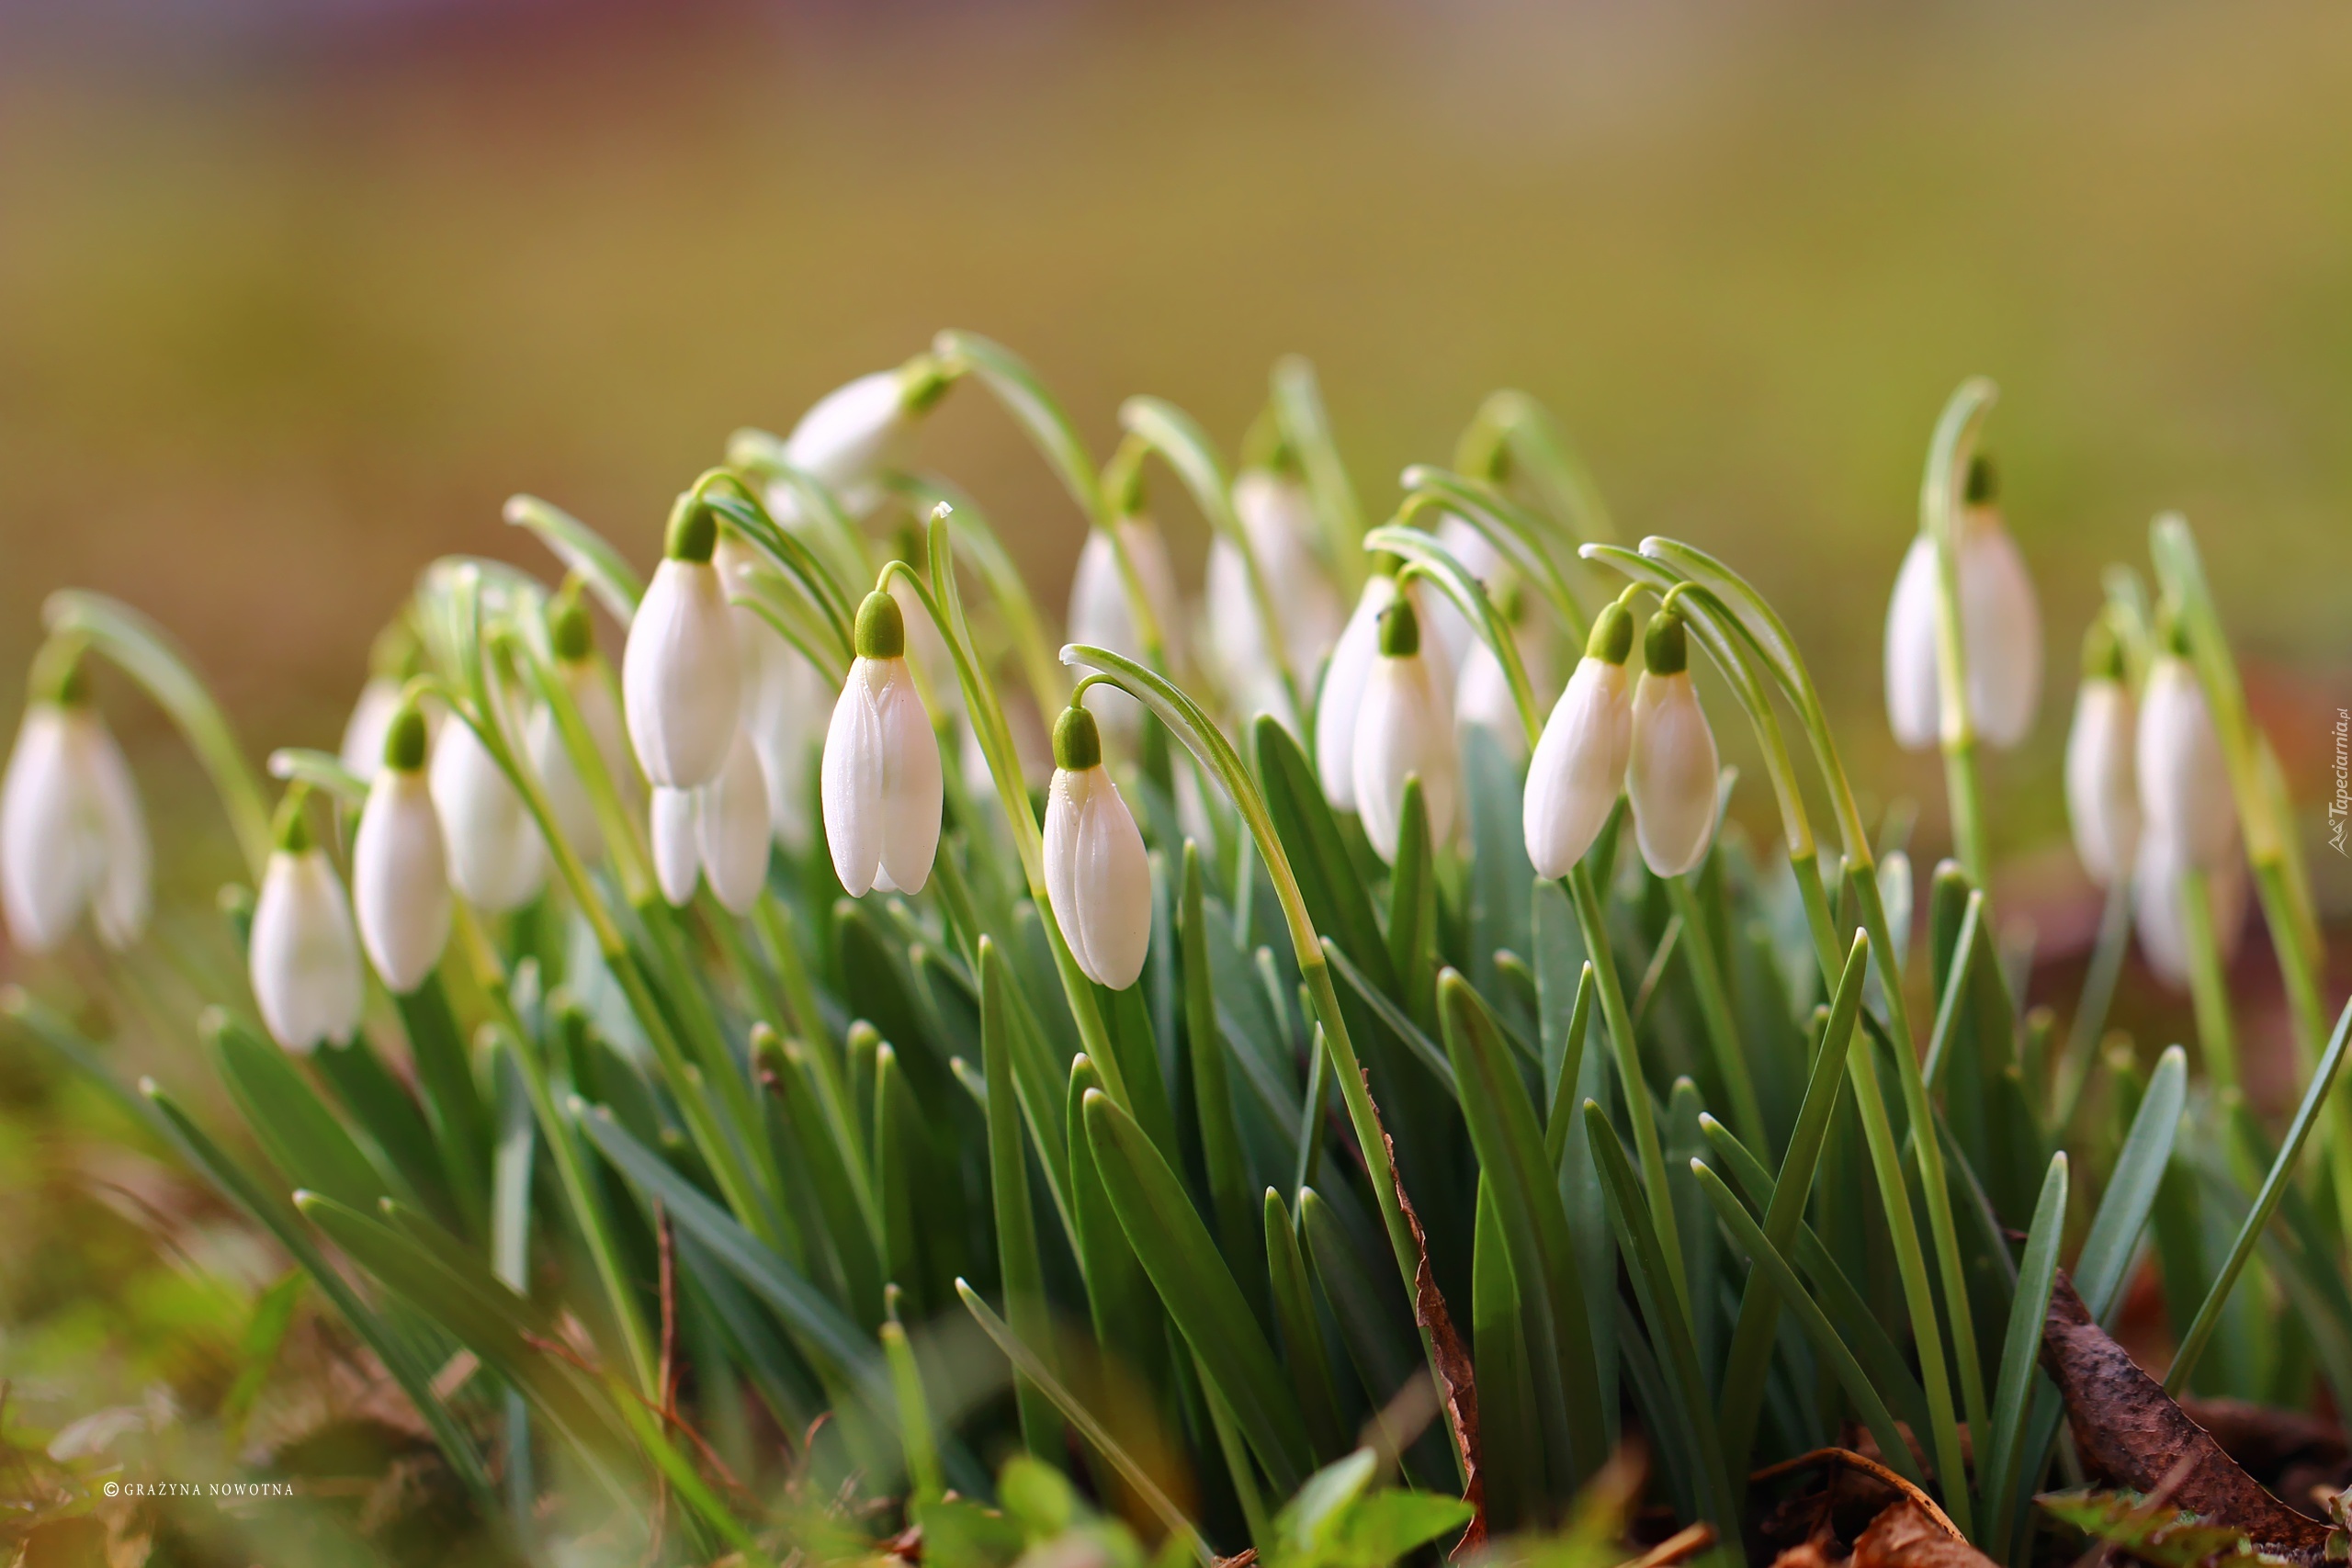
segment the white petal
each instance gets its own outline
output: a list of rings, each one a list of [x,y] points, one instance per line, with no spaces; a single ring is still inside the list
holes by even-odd
[[[2042,637],[2037,596],[2021,554],[1994,510],[1973,507],[1962,516],[1958,548],[1964,654],[1967,661],[1970,711],[1979,733],[1989,745],[2007,750],[2019,744],[2030,730],[2038,710],[2043,663]]]
[[[1437,528],[1437,540],[1487,588],[1490,597],[1498,598],[1508,585],[1509,563],[1485,534],[1459,516],[1448,513]],[[1433,627],[1451,666],[1459,670],[1480,639],[1469,618],[1448,593],[1437,590],[1429,595],[1427,627]]]
[[[440,818],[447,852],[450,880],[459,896],[484,912],[498,913],[518,907],[537,895],[548,870],[546,846],[520,795],[468,724],[455,720],[444,725],[434,747],[429,778],[432,798]]]
[[[1565,876],[1590,848],[1623,788],[1631,744],[1632,711],[1625,666],[1589,657],[1581,660],[1541,734],[1529,768],[1523,802],[1523,827],[1531,864],[1546,880]]]
[[[65,941],[107,874],[106,825],[86,786],[86,732],[98,722],[86,709],[37,701],[26,710],[0,794],[0,890],[13,942],[28,952],[49,951]]]
[[[1458,728],[1483,727],[1497,738],[1512,764],[1523,762],[1528,751],[1525,729],[1502,662],[1482,638],[1473,637],[1455,682],[1454,709]],[[1543,642],[1530,628],[1520,628],[1514,640],[1537,705],[1549,701],[1549,670]]]
[[[367,681],[348,717],[338,752],[345,768],[364,780],[372,780],[382,762],[384,746],[390,724],[399,709],[401,686],[399,682],[385,676],[372,676]]]
[[[884,767],[879,797],[884,820],[879,870],[897,891],[918,893],[928,880],[940,835],[944,803],[943,775],[936,734],[910,680],[901,668],[899,677],[876,694],[885,738]]]
[[[616,688],[601,664],[582,663],[562,665],[560,674],[576,709],[611,779],[624,812],[633,812],[644,795],[644,782],[634,759]]]
[[[938,744],[903,659],[859,659],[854,661],[829,729],[820,774],[821,807],[836,872],[846,892],[859,897],[876,886],[886,869],[892,889],[917,892],[926,881],[937,840],[944,798]]]
[[[1925,533],[1916,536],[1897,575],[1887,615],[1884,642],[1884,675],[1890,726],[1899,745],[1909,750],[1928,750],[1938,743],[1939,709],[1936,645],[1937,577],[1936,550]]]
[[[658,785],[653,789],[650,807],[650,839],[657,882],[665,900],[674,908],[683,908],[692,900],[700,869],[699,791],[675,790]]]
[[[433,972],[446,945],[452,921],[453,905],[447,874],[445,840],[426,781],[420,774],[379,768],[360,819],[353,849],[353,896],[359,934],[368,955],[389,989],[398,995],[413,991]]]
[[[1354,778],[1355,739],[1365,686],[1373,666],[1379,660],[1378,616],[1396,596],[1394,578],[1376,575],[1367,580],[1358,604],[1340,636],[1317,697],[1316,755],[1318,779],[1327,800],[1337,811],[1357,808]]]
[[[1316,547],[1317,529],[1312,500],[1303,484],[1292,478],[1252,468],[1238,476],[1232,491],[1235,512],[1273,599],[1282,628],[1283,660],[1301,687],[1311,686],[1316,670],[1339,636],[1348,613]],[[1278,681],[1272,681],[1247,567],[1239,551],[1221,535],[1212,547],[1204,587],[1214,651],[1229,692],[1264,694],[1281,692]],[[1275,712],[1272,702],[1257,705]]]
[[[108,947],[119,950],[130,946],[144,930],[152,904],[152,850],[132,776],[119,749],[104,723],[93,712],[82,739],[84,784],[99,819],[103,865],[92,908],[98,935]]]
[[[299,854],[274,852],[265,874],[251,930],[249,970],[253,990],[266,1026],[282,1048],[307,1055],[322,1042],[347,1040],[358,1027],[364,996],[360,953],[343,886],[322,851],[312,849]]]
[[[1067,624],[1069,641],[1102,647],[1141,660],[1148,655],[1130,605],[1125,581],[1109,535],[1100,528],[1090,531],[1073,576]],[[1157,528],[1145,519],[1131,517],[1119,521],[1120,541],[1133,565],[1157,627],[1165,657],[1171,667],[1182,663],[1182,604],[1163,538]],[[1087,705],[1126,748],[1132,749],[1139,736],[1143,709],[1138,701],[1113,688],[1096,688]]]
[[[1637,840],[1645,861],[1654,874],[1664,878],[1689,873],[1703,857],[1715,822],[1719,768],[1717,748],[1688,672],[1662,676],[1645,672],[1638,681],[1633,705],[1632,739],[1626,775]]]
[[[2132,702],[2122,683],[2109,679],[2085,679],[2079,688],[2065,755],[2064,784],[2073,839],[2086,874],[2095,886],[2107,888],[2130,871],[2140,834],[2140,809],[2136,783]]]
[[[1408,774],[1419,777],[1432,844],[1445,844],[1451,840],[1459,789],[1459,761],[1453,732],[1450,689],[1428,657],[1417,654],[1399,658],[1378,657],[1366,682],[1354,739],[1354,790],[1356,804],[1368,840],[1384,863],[1394,861],[1401,830],[1405,787]]]
[[[915,421],[903,406],[901,372],[892,369],[864,375],[832,390],[810,406],[785,441],[786,458],[824,483],[854,515],[863,515],[879,502],[880,493],[874,481],[888,470],[906,467]]]
[[[2175,990],[2187,990],[2190,985],[2189,942],[2185,908],[2187,864],[2165,840],[2151,833],[2142,839],[2132,874],[2134,929],[2144,959],[2158,979]],[[2204,874],[2216,947],[2222,964],[2231,963],[2241,942],[2248,910],[2249,888],[2245,861],[2233,845],[2231,852]]]
[[[1050,786],[1044,838],[1044,852],[1048,895],[1054,916],[1082,971],[1096,982],[1115,990],[1134,985],[1145,962],[1151,929],[1151,889],[1148,856],[1136,824],[1105,770],[1099,765],[1078,771],[1057,771]]]
[[[2143,697],[2136,751],[2143,832],[2165,840],[2166,852],[2182,864],[2214,869],[2229,859],[2236,839],[2237,818],[2227,767],[2206,699],[2193,670],[2183,659],[2166,653],[2151,666]]]
[[[585,863],[594,863],[602,857],[604,847],[602,832],[585,784],[572,762],[551,709],[544,705],[535,707],[526,728],[526,761],[541,781],[560,832]]]
[[[696,813],[700,857],[704,874],[719,902],[733,914],[747,914],[764,886],[772,844],[766,784],[756,751],[747,736],[740,735],[720,777],[698,792]]]
[[[639,762],[650,781],[671,787],[691,788],[709,781],[722,765],[741,714],[740,655],[733,624],[717,570],[709,564],[665,558],[657,569],[629,629],[622,667],[627,727]]]

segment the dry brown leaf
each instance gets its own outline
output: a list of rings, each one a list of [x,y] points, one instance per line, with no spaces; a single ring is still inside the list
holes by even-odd
[[[1991,1560],[1973,1546],[1951,1533],[1911,1499],[1905,1498],[1883,1511],[1856,1542],[1849,1568],[1996,1568]]]
[[[2243,1533],[2259,1549],[2299,1562],[2323,1562],[2337,1532],[2288,1506],[2247,1475],[2215,1439],[2166,1394],[2092,1318],[2063,1269],[2056,1278],[2045,1320],[2041,1360],[2064,1396],[2076,1447],[2086,1469],[2109,1483],[2147,1495],[2162,1489],[2169,1506]]]

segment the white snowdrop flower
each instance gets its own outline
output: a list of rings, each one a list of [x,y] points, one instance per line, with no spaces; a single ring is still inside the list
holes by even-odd
[[[1716,818],[1719,768],[1717,748],[1688,670],[1687,629],[1679,614],[1668,606],[1652,618],[1644,637],[1645,671],[1634,691],[1626,778],[1637,842],[1650,872],[1660,877],[1679,876],[1694,869],[1705,855]]]
[[[345,769],[364,780],[372,779],[380,764],[386,735],[392,719],[400,708],[402,682],[387,675],[372,675],[366,681],[346,721],[339,748],[339,758]]]
[[[2143,688],[2135,750],[2143,832],[2164,841],[2165,851],[2187,866],[2213,870],[2231,858],[2236,840],[2237,818],[2228,770],[2205,693],[2181,646],[2175,643],[2152,661]]]
[[[863,518],[878,509],[884,498],[881,479],[910,465],[920,418],[943,397],[950,385],[929,355],[919,355],[900,367],[859,377],[824,395],[808,409],[784,442],[786,458],[824,484],[852,517]],[[780,519],[797,510],[786,490]]]
[[[2039,705],[2042,671],[2042,639],[2038,601],[2022,557],[1999,518],[1990,463],[1980,457],[1970,468],[1963,508],[1955,524],[1955,547],[1969,712],[1977,732],[1989,744],[2005,750],[2019,744],[2030,730]],[[1927,750],[1939,742],[1940,713],[1936,636],[1938,594],[1936,549],[1924,532],[1915,539],[1897,576],[1885,626],[1884,669],[1890,724],[1901,746]]]
[[[1408,592],[1398,595],[1380,617],[1378,654],[1363,684],[1353,744],[1353,790],[1355,805],[1370,844],[1384,862],[1394,862],[1402,828],[1405,787],[1409,777],[1419,776],[1432,844],[1446,844],[1452,836],[1459,788],[1459,761],[1453,731],[1451,685],[1433,659],[1423,653],[1414,597]]]
[[[1220,534],[1212,542],[1204,577],[1210,660],[1237,709],[1272,711],[1288,721],[1293,718],[1279,671],[1284,665],[1303,692],[1311,689],[1317,669],[1340,636],[1348,615],[1338,589],[1317,547],[1317,526],[1312,499],[1296,477],[1254,467],[1239,473],[1231,492],[1235,512],[1275,603],[1282,629],[1281,667],[1269,653],[1246,559],[1236,543]]]
[[[1337,810],[1358,810],[1353,774],[1356,740],[1364,690],[1378,661],[1381,619],[1397,596],[1394,558],[1376,558],[1374,569],[1330,656],[1316,700],[1315,753],[1318,779],[1328,802]],[[1426,622],[1444,599],[1443,593],[1416,576],[1405,592],[1419,622]],[[1423,641],[1419,656],[1450,694],[1453,687],[1453,669],[1442,647]]]
[[[1053,736],[1057,767],[1049,787],[1043,847],[1048,897],[1054,917],[1081,970],[1093,981],[1116,991],[1133,985],[1142,972],[1153,921],[1150,874],[1144,843],[1133,816],[1102,762],[1102,749],[1095,717],[1082,706],[1071,706],[1059,717]]]
[[[143,931],[151,905],[152,855],[134,783],[122,753],[90,701],[85,677],[76,662],[33,696],[26,710],[0,792],[0,899],[12,942],[28,952],[44,952],[60,945],[88,910],[103,942],[119,950],[135,942]]]
[[[468,722],[455,719],[443,725],[434,746],[428,783],[447,845],[449,878],[459,897],[487,914],[515,908],[537,895],[545,881],[549,863],[545,842],[521,795]]]
[[[665,554],[630,625],[623,662],[624,701],[628,729],[639,764],[650,783],[673,788],[693,788],[710,781],[724,763],[741,714],[741,654],[724,589],[712,559],[717,543],[716,520],[697,504],[673,516]]]
[[[2134,930],[2143,955],[2157,978],[2174,990],[2187,990],[2190,983],[2189,941],[2186,906],[2188,864],[2177,844],[2151,831],[2141,837],[2132,872]],[[2227,856],[2204,873],[2217,952],[2224,967],[2233,959],[2244,931],[2248,902],[2248,883],[2243,857],[2236,853],[2233,834]]]
[[[566,593],[550,609],[550,633],[556,673],[598,754],[624,812],[635,810],[643,791],[619,707],[594,654],[594,641],[585,604],[577,594]],[[589,791],[575,764],[551,707],[542,705],[534,707],[526,728],[525,747],[530,766],[542,783],[560,832],[584,863],[594,864],[605,852],[604,834]]]
[[[267,1031],[283,1049],[307,1055],[322,1043],[347,1041],[358,1028],[365,993],[361,954],[344,886],[325,852],[312,841],[303,806],[307,791],[298,786],[281,807],[276,831],[276,846],[267,863],[254,909],[249,942],[249,975],[254,994]]]
[[[1482,727],[1498,741],[1507,758],[1515,765],[1525,761],[1528,749],[1524,727],[1503,663],[1482,637],[1473,637],[1456,676],[1454,704],[1457,727],[1463,730]],[[1532,625],[1512,622],[1513,641],[1527,675],[1533,698],[1538,705],[1550,701],[1550,664],[1544,641]],[[1515,602],[1515,592],[1506,596]]]
[[[741,588],[746,573],[756,569],[758,557],[732,535],[722,535],[713,559],[731,597],[742,671],[742,724],[756,752],[768,794],[768,818],[776,842],[796,854],[807,847],[811,824],[806,797],[808,765],[820,739],[829,694],[815,666],[745,600]]]
[[[2086,640],[2084,664],[2066,749],[2064,776],[2070,826],[2079,859],[2094,886],[2109,888],[2129,873],[2137,850],[2142,825],[2135,766],[2134,709],[2125,679],[2121,649],[2104,616],[2093,622]]]
[[[390,991],[404,995],[416,989],[433,972],[447,943],[453,918],[445,840],[424,772],[428,739],[424,716],[414,705],[403,705],[389,724],[385,749],[358,824],[352,854],[353,897],[360,939],[369,960]]]
[[[695,793],[696,836],[703,875],[722,906],[738,916],[748,913],[765,885],[772,844],[767,786],[756,749],[741,730],[728,761],[717,779]]]
[[[700,872],[700,835],[697,805],[698,791],[678,790],[657,785],[652,790],[650,807],[650,839],[657,882],[665,900],[675,908],[691,903]]]
[[[1523,798],[1523,829],[1530,861],[1539,875],[1550,880],[1565,876],[1589,850],[1623,788],[1632,735],[1632,705],[1626,666],[1633,641],[1633,616],[1623,604],[1611,603],[1596,620],[1584,654],[1541,733],[1530,764]]]
[[[1435,532],[1438,542],[1478,581],[1498,605],[1511,587],[1510,561],[1482,531],[1457,514],[1447,513]],[[1482,641],[1471,620],[1450,596],[1440,592],[1426,606],[1426,618],[1453,669],[1462,670]]]
[[[1117,555],[1124,547],[1154,621],[1167,669],[1181,667],[1183,647],[1181,600],[1162,536],[1148,518],[1132,515],[1118,519],[1117,549],[1111,534],[1102,528],[1091,529],[1073,574],[1067,622],[1069,641],[1102,647],[1144,662],[1149,662]],[[1093,711],[1121,744],[1132,749],[1141,734],[1142,705],[1121,691],[1098,687]]]
[[[902,614],[888,592],[870,592],[860,607],[854,631],[855,658],[832,715],[820,767],[820,806],[834,867],[843,888],[854,897],[876,888],[910,893],[920,891],[929,876],[939,837],[944,795],[938,740],[917,692],[905,656],[906,637]]]

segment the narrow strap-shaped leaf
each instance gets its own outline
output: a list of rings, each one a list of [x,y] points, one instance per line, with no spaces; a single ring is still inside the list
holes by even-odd
[[[1925,1484],[1903,1434],[1877,1390],[1838,1330],[1797,1279],[1794,1270],[1719,1177],[1702,1161],[1691,1161],[1697,1181],[1733,1240],[1758,1272],[1771,1278],[1778,1301],[1790,1312],[1815,1350],[1836,1376],[1890,1462],[1913,1482]]]
[[[1128,1241],[1104,1184],[1084,1120],[1084,1099],[1102,1083],[1091,1057],[1081,1054],[1072,1061],[1069,1080],[1066,1122],[1069,1140],[1073,1248],[1084,1278],[1096,1342],[1105,1354],[1123,1359],[1129,1372],[1163,1397],[1172,1385],[1164,1314],[1151,1294],[1150,1282]]]
[[[200,1025],[214,1051],[222,1078],[248,1123],[289,1185],[322,1191],[356,1209],[370,1210],[380,1196],[408,1190],[371,1160],[303,1079],[285,1054],[222,1009],[209,1010]]]
[[[1338,1452],[1347,1441],[1306,1267],[1289,1213],[1275,1188],[1267,1188],[1263,1200],[1264,1251],[1270,1280],[1270,1294],[1283,1356],[1307,1424],[1315,1450],[1319,1456]]]
[[[1295,1488],[1313,1468],[1305,1419],[1252,1314],[1178,1179],[1135,1120],[1098,1089],[1084,1096],[1084,1122],[1101,1177],[1126,1236],[1181,1333],[1235,1415],[1272,1483],[1285,1493]]]
[[[830,1258],[839,1303],[863,1324],[877,1326],[882,1318],[883,1263],[880,1212],[861,1159],[820,1103],[820,1069],[807,1048],[755,1029],[753,1037],[791,1139],[778,1157],[797,1175],[823,1224],[811,1239],[813,1252]],[[631,1127],[632,1134],[643,1139],[642,1130]]]
[[[1208,944],[1214,938],[1207,928],[1201,858],[1197,845],[1185,840],[1177,926],[1180,952],[1183,1022],[1202,1156],[1221,1246],[1253,1296],[1263,1282],[1256,1269],[1249,1266],[1251,1214],[1249,1201],[1250,1174],[1235,1113],[1227,1071],[1227,1047],[1218,1022]]]
[[[921,1373],[903,1325],[894,1316],[881,1325],[879,1336],[898,1413],[899,1435],[910,1488],[910,1501],[917,1505],[941,1497],[945,1488]]]
[[[625,626],[629,624],[644,593],[644,583],[621,553],[587,525],[555,505],[527,494],[517,494],[508,499],[503,511],[508,525],[526,528],[537,536],[594,591],[606,610]]]
[[[1417,774],[1408,778],[1401,806],[1400,825],[1390,882],[1387,918],[1387,943],[1391,970],[1396,979],[1404,1007],[1416,1017],[1429,1020],[1434,978],[1437,911],[1435,875],[1426,796]]]
[[[1595,1472],[1605,1455],[1588,1310],[1558,1182],[1517,1064],[1509,1058],[1496,1028],[1463,976],[1449,968],[1439,979],[1439,1007],[1471,1137],[1498,1209],[1521,1296],[1543,1302],[1548,1334],[1535,1336],[1529,1346],[1541,1412],[1552,1426],[1546,1442],[1566,1448],[1567,1475],[1579,1481]]]
[[[1328,937],[1322,939],[1323,950],[1334,971],[1379,1021],[1396,1034],[1449,1092],[1459,1098],[1453,1067],[1444,1053],[1396,1001],[1379,990],[1337,944]]]
[[[1989,1543],[1995,1555],[2005,1555],[2010,1510],[2007,1505],[2017,1483],[2020,1429],[2026,1417],[2032,1380],[2037,1369],[2043,1325],[2055,1277],[2068,1189],[2068,1159],[2063,1150],[2052,1156],[2028,1236],[1996,1381],[1995,1423],[1980,1481],[1985,1517],[1995,1533]]]
[[[1541,1417],[1532,1406],[1533,1382],[1528,1362],[1530,1333],[1491,1180],[1482,1178],[1478,1191],[1473,1256],[1472,1341],[1479,1393],[1480,1473],[1489,1531],[1498,1536],[1519,1529],[1537,1516],[1548,1492]]]
[[[379,1058],[364,1033],[357,1033],[347,1043],[322,1043],[311,1058],[337,1100],[384,1157],[386,1168],[397,1173],[413,1193],[432,1200],[445,1214],[459,1215],[458,1223],[479,1234],[485,1212],[481,1189],[476,1185],[466,1207],[459,1211],[441,1164],[439,1149],[417,1103]]]
[[[1397,997],[1397,979],[1363,882],[1350,861],[1339,827],[1322,794],[1312,765],[1295,739],[1272,714],[1261,714],[1251,730],[1255,770],[1276,835],[1282,844],[1315,930],[1336,942],[1384,993]]]
[[[480,1193],[482,1182],[481,1157],[491,1140],[491,1122],[474,1077],[466,1047],[437,971],[413,991],[393,998],[405,1032],[425,1111],[451,1184],[463,1202],[469,1191]]]
[[[1329,1201],[1312,1187],[1300,1190],[1296,1225],[1324,1297],[1330,1306],[1344,1348],[1373,1407],[1379,1408],[1395,1396],[1413,1368],[1401,1346],[1408,1329],[1398,1301],[1384,1284],[1391,1277],[1367,1269]]]
[[[1004,991],[1009,976],[990,938],[982,935],[978,946],[981,979],[981,1024],[990,1184],[1000,1268],[1008,1319],[1032,1346],[1050,1346],[1052,1330],[1027,1177],[1027,1158],[1014,1083],[1009,1034],[1012,1027]],[[1063,1446],[1061,1422],[1035,1383],[1016,1371],[1015,1393],[1024,1444],[1032,1455],[1050,1464],[1057,1460]]]
[[[917,1220],[917,1192],[923,1183],[924,1116],[900,1068],[899,1053],[887,1043],[878,1048],[876,1063],[873,1146],[877,1202],[883,1224],[885,1280],[919,1294],[922,1283]]]
[[[1682,943],[1682,955],[1691,979],[1710,1056],[1727,1096],[1731,1124],[1755,1147],[1769,1151],[1770,1145],[1753,1077],[1742,1050],[1711,923],[1693,885],[1696,874],[1665,879],[1671,905],[1683,921],[1688,939]]]

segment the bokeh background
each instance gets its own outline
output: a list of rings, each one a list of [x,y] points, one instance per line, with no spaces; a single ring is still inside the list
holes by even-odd
[[[1629,6],[1385,0],[1221,6],[343,0],[0,0],[0,672],[24,667],[45,592],[69,582],[121,595],[171,626],[214,680],[252,745],[333,744],[376,630],[426,559],[458,549],[545,563],[498,512],[517,489],[556,500],[650,561],[668,501],[744,423],[785,429],[813,397],[963,325],[1031,357],[1107,455],[1120,398],[1148,390],[1191,408],[1231,451],[1282,353],[1314,358],[1359,491],[1378,510],[1405,462],[1442,458],[1485,392],[1516,385],[1549,404],[1587,455],[1626,532],[1684,535],[1747,569],[1799,630],[1875,800],[1917,795],[1926,853],[1942,842],[1937,765],[1894,752],[1878,710],[1880,624],[1936,411],[1962,375],[1990,373],[2005,389],[1992,429],[2014,529],[2041,584],[2052,680],[2034,740],[1990,768],[2003,874],[2062,955],[2086,914],[2055,790],[2077,637],[2109,559],[2142,560],[2152,513],[2188,513],[2291,784],[2344,967],[2352,878],[2322,838],[2335,711],[2352,701],[2352,11],[2337,3]],[[19,1238],[0,1272],[0,1377],[65,1366],[123,1399],[238,1328],[244,1307],[170,1255],[238,1241],[141,1217],[172,1193],[51,1129],[78,1124],[14,1063],[0,1135],[0,1204]],[[924,456],[981,498],[1052,605],[1080,543],[1079,516],[995,408],[966,391],[932,420]],[[234,863],[198,778],[153,715],[107,685],[109,712],[143,774],[178,897],[198,908]],[[1197,518],[1164,518],[1188,580],[1204,554]],[[0,724],[14,728],[14,675],[0,675]]]

